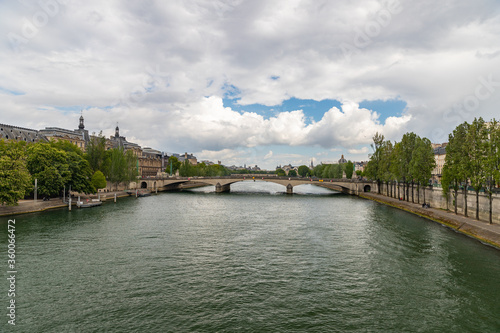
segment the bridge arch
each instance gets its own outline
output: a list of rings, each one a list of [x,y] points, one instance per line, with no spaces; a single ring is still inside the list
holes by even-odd
[[[144,189],[148,188],[148,183],[144,181],[142,181],[140,187]]]
[[[365,185],[363,189],[364,192],[370,192],[371,190],[371,186],[369,185]]]

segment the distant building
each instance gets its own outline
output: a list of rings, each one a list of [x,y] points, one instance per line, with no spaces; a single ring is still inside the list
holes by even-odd
[[[348,162],[344,157],[344,155],[342,154],[340,159],[338,160],[338,164],[344,164]]]
[[[359,171],[363,172],[366,166],[367,162],[366,161],[363,161],[359,162],[354,162],[354,172]]]
[[[43,142],[47,141],[46,137],[44,136],[37,130],[25,128],[9,125],[4,124],[0,124],[0,139],[19,141],[32,142],[37,142],[41,141]]]
[[[175,153],[171,155],[177,158],[181,163],[187,160],[193,165],[197,165],[198,163],[197,158],[193,155],[186,152],[182,155],[178,154]]]
[[[85,130],[83,114],[79,120],[79,124],[78,129],[72,130],[65,129],[56,127],[48,127],[38,132],[45,137],[48,141],[52,140],[57,141],[66,141],[76,145],[78,147],[83,151],[86,151],[86,148],[90,140],[88,130]]]
[[[436,165],[431,174],[432,174],[432,181],[434,184],[441,183],[441,181],[446,155],[446,149],[447,143],[442,143],[444,144],[434,144],[432,145],[434,149],[434,156],[436,164]]]
[[[165,170],[165,161],[166,157],[164,153],[160,151],[147,147],[142,149],[142,153],[140,157],[138,157],[139,167],[139,173],[143,178],[152,177],[156,177]]]

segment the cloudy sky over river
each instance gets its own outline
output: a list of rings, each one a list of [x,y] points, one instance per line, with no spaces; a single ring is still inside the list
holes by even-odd
[[[0,123],[39,129],[50,126],[75,129],[82,109],[87,130],[112,135],[117,122],[127,140],[168,152],[192,152],[200,159],[220,160],[227,165],[257,164],[272,169],[278,164],[309,164],[312,157],[317,162],[338,160],[341,154],[352,160],[367,160],[372,135],[378,131],[393,140],[399,140],[404,132],[413,131],[436,142],[447,141],[447,135],[459,123],[481,116],[488,120],[498,114],[500,93],[500,4],[493,0],[459,1],[372,1],[225,0],[133,1],[20,0],[0,2],[0,99]]]

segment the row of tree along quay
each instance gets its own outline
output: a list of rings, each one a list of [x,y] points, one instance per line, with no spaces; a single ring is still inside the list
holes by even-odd
[[[0,202],[4,205],[17,205],[18,201],[35,193],[34,183],[36,178],[37,184],[37,196],[47,198],[63,195],[64,190],[87,194],[94,193],[99,189],[106,187],[106,179],[113,183],[136,180],[138,174],[137,169],[137,158],[130,150],[124,153],[123,149],[115,148],[106,151],[104,137],[100,136],[91,140],[86,153],[82,152],[77,146],[66,141],[58,141],[31,143],[0,140]]]
[[[398,198],[408,201],[410,200],[410,188],[412,189],[411,194],[411,201],[415,202],[413,188],[417,186],[417,200],[420,204],[420,187],[429,185],[432,171],[435,166],[434,152],[430,140],[426,138],[421,138],[413,132],[403,134],[402,141],[393,143],[385,139],[383,135],[376,133],[373,139],[372,147],[374,152],[366,166],[365,172],[365,176],[370,179],[377,181],[378,192],[380,193],[381,184],[384,182],[389,190],[389,196]],[[403,185],[402,193],[400,191],[399,183]],[[425,202],[425,190],[423,201]]]
[[[492,224],[492,195],[495,190],[496,184],[500,184],[500,127],[498,122],[494,119],[489,122],[485,122],[481,117],[470,123],[465,122],[457,126],[453,132],[449,135],[449,141],[446,150],[445,164],[443,168],[443,175],[442,179],[443,193],[447,199],[451,193],[453,196],[454,210],[457,214],[457,195],[459,190],[462,190],[465,202],[464,211],[464,216],[468,217],[467,202],[467,192],[471,186],[476,195],[476,207],[475,218],[479,220],[479,193],[483,192],[487,194],[489,201],[489,223]]]
[[[471,188],[476,194],[476,207],[475,218],[479,221],[479,192],[487,193],[489,200],[489,223],[492,224],[492,195],[495,190],[495,184],[500,183],[500,127],[495,119],[486,123],[482,118],[476,119],[471,123],[465,122],[457,126],[449,136],[449,141],[446,147],[446,157],[441,181],[444,195],[447,201],[451,193],[453,197],[454,211],[457,215],[457,194],[460,189],[464,197],[464,216],[468,218],[467,201],[467,193]],[[389,196],[403,200],[410,201],[410,187],[411,189],[411,202],[415,202],[413,188],[417,187],[417,202],[420,203],[420,187],[431,187],[431,173],[435,166],[433,149],[429,139],[420,137],[414,133],[410,132],[403,135],[401,141],[392,143],[388,140],[384,140],[384,136],[378,133],[374,136],[372,145],[373,153],[365,169],[364,176],[377,182],[379,195],[382,182],[388,187]],[[425,190],[423,200],[425,204]],[[399,185],[403,187],[402,192]]]

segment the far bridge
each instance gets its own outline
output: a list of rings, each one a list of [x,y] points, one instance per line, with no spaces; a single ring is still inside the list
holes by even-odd
[[[275,183],[285,186],[287,194],[293,194],[293,188],[298,185],[309,184],[333,190],[352,195],[358,195],[363,192],[377,192],[377,183],[369,181],[354,179],[327,179],[304,177],[280,177],[276,176],[246,175],[235,175],[231,176],[211,177],[183,177],[143,178],[138,181],[138,187],[155,191],[163,191],[180,190],[192,187],[205,186],[215,186],[215,193],[229,192],[231,184],[244,181],[262,181]]]

